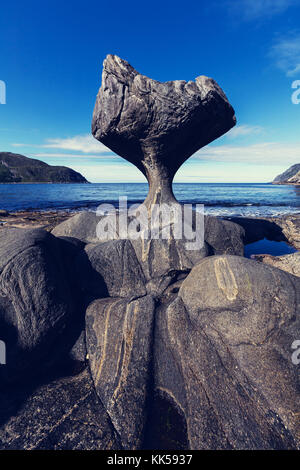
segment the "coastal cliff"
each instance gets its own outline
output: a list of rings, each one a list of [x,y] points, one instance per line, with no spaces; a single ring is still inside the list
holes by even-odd
[[[272,184],[289,184],[300,185],[300,163],[290,166],[286,171],[279,175],[273,180]]]
[[[0,183],[79,183],[87,183],[87,180],[79,173],[67,167],[61,166],[51,166],[44,162],[21,155],[8,152],[0,152]]]

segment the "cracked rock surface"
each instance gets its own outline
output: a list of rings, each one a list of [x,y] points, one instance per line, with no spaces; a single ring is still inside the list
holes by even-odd
[[[115,55],[108,55],[103,64],[102,83],[97,97],[92,122],[92,132],[95,137],[114,152],[135,165],[146,177],[149,183],[149,193],[145,203],[149,207],[154,203],[175,201],[172,190],[172,181],[176,172],[185,161],[198,150],[229,131],[236,123],[234,111],[223,91],[213,79],[201,75],[194,80],[188,82],[181,80],[161,82],[149,78],[137,72],[129,63]]]
[[[165,274],[146,280],[139,260],[129,241],[118,240],[90,245],[56,238],[46,232],[19,229],[16,239],[16,252],[29,241],[29,245],[43,246],[45,259],[49,259],[52,243],[63,244],[65,257],[69,252],[67,279],[73,271],[77,280],[70,283],[71,292],[82,300],[80,304],[71,304],[72,326],[67,321],[65,336],[68,340],[49,361],[34,348],[31,352],[35,366],[28,375],[16,370],[15,382],[8,383],[1,379],[0,449],[137,449],[144,448],[169,449],[300,449],[299,413],[300,409],[298,368],[291,361],[291,346],[300,331],[299,295],[300,279],[279,269],[238,256],[212,254],[201,259],[189,269],[180,270],[176,265]],[[14,329],[14,337],[22,337],[22,318],[26,319],[27,310],[18,310],[19,323],[13,325],[12,300],[2,305],[1,320]],[[30,265],[26,265],[15,280],[16,289],[21,289],[30,271]],[[39,332],[44,322],[38,311],[31,310],[31,322]],[[15,257],[22,267],[28,253],[26,248]],[[47,269],[48,264],[36,257],[40,270]],[[93,273],[92,289],[87,288],[86,280]],[[14,347],[14,342],[8,337],[8,348]],[[124,285],[118,279],[124,275]],[[7,250],[8,263],[11,255]]]

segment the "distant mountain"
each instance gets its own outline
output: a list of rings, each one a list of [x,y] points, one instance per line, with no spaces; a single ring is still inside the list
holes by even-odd
[[[300,163],[292,166],[284,172],[276,177],[273,181],[273,184],[299,184],[300,186]]]
[[[79,173],[67,167],[61,166],[52,166],[36,159],[29,158],[22,155],[6,152],[0,152],[0,183],[32,183],[36,182],[51,183],[88,183],[88,181]]]

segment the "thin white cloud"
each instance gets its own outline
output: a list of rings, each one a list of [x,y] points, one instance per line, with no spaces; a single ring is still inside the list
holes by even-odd
[[[253,165],[242,163],[217,163],[209,165],[199,161],[195,164],[191,175],[191,170],[188,165],[184,165],[179,170],[175,177],[174,182],[180,182],[191,183],[204,182],[213,183],[220,182],[243,183],[248,182],[259,183],[257,182],[266,183],[272,181],[276,175],[281,173],[287,168],[283,165],[272,165],[260,169],[263,171],[258,171],[257,165]]]
[[[91,153],[96,153],[102,155],[112,154],[113,152],[101,143],[96,140],[92,135],[87,134],[85,135],[79,135],[67,138],[57,138],[47,139],[44,144],[40,145],[35,145],[20,143],[13,143],[12,145],[16,147],[23,147],[44,148],[65,150],[81,152],[85,154]]]
[[[59,153],[58,153],[31,153],[31,157],[34,158],[65,158],[63,159],[70,158],[79,158],[83,160],[88,158],[93,159],[101,159],[99,160],[108,159],[115,159],[120,158],[113,154],[107,155],[86,154],[82,155],[82,154]]]
[[[226,137],[232,138],[236,138],[241,137],[252,135],[257,135],[262,133],[264,129],[263,128],[259,126],[244,125],[240,125],[231,129],[226,135]]]
[[[72,165],[72,169],[82,174],[88,181],[93,182],[117,183],[122,182],[137,182],[141,183],[146,182],[146,178],[144,176],[134,165],[128,164],[125,160],[124,163],[115,164],[103,163],[96,165],[88,165],[78,164]]]
[[[220,162],[245,163],[249,163],[267,165],[281,164],[284,162],[286,166],[288,166],[300,162],[300,143],[288,144],[272,142],[266,142],[245,146],[235,146],[231,145],[213,146],[208,146],[200,150],[193,155],[193,160],[197,159]]]
[[[296,33],[288,35],[288,37],[277,39],[270,51],[271,58],[275,61],[276,66],[281,70],[288,76],[294,76],[300,72],[300,33]]]
[[[287,144],[272,142],[267,142],[246,146],[235,146],[231,145],[213,146],[208,146],[200,150],[181,167],[175,177],[175,181],[180,182],[264,182],[272,181],[275,176],[283,171],[292,164],[300,162],[300,143],[291,144]],[[139,170],[132,165],[120,159],[120,161],[113,164],[106,162],[102,162],[97,165],[93,163],[87,164],[76,164],[71,167],[81,173],[91,182],[146,182],[145,178]]]
[[[86,135],[78,135],[73,137],[62,139],[64,138],[47,139],[46,143],[41,147],[48,148],[52,148],[68,150],[77,151],[84,153],[88,153],[92,152],[99,153],[111,153],[111,150],[98,141],[93,137],[88,134]]]
[[[248,21],[256,20],[262,18],[269,18],[285,12],[289,7],[294,6],[299,4],[299,0],[234,0],[229,0],[228,4],[231,11],[235,14],[239,14],[240,17],[245,20]]]
[[[12,143],[11,145],[15,147],[22,147],[31,146],[30,144],[20,143]]]
[[[290,165],[300,162],[300,142],[289,144],[273,142],[265,142],[249,145],[209,145],[195,153],[181,168],[176,178],[187,182],[198,179],[200,181],[231,181],[235,178],[245,181],[267,181],[272,179],[276,174],[281,172]],[[42,152],[36,153],[32,156],[46,160],[52,158],[61,159],[59,164],[66,164],[63,160],[74,158],[74,163],[70,166],[84,175],[91,182],[140,182],[145,181],[144,176],[132,165],[114,154],[107,148],[88,135],[80,135],[64,139],[50,139],[41,145],[25,145],[34,148],[58,149],[62,152]],[[260,133],[264,130],[258,126],[242,125],[236,127],[229,138],[236,138]],[[25,146],[18,143],[14,145],[20,147]],[[219,167],[219,174],[215,173]],[[97,159],[101,159],[97,165]],[[94,159],[95,163],[90,161]],[[252,174],[250,179],[251,170]]]

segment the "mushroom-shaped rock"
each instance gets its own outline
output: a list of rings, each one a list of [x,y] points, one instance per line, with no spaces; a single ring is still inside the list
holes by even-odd
[[[222,90],[213,79],[203,76],[196,77],[196,82],[179,80],[164,82],[153,80],[140,74],[127,62],[114,55],[108,55],[103,64],[102,84],[97,97],[92,124],[92,132],[94,137],[122,157],[135,165],[146,177],[149,183],[149,193],[145,202],[148,207],[153,203],[167,203],[175,201],[172,190],[172,181],[175,174],[182,164],[199,149],[221,136],[233,127],[236,122],[234,111]]]

